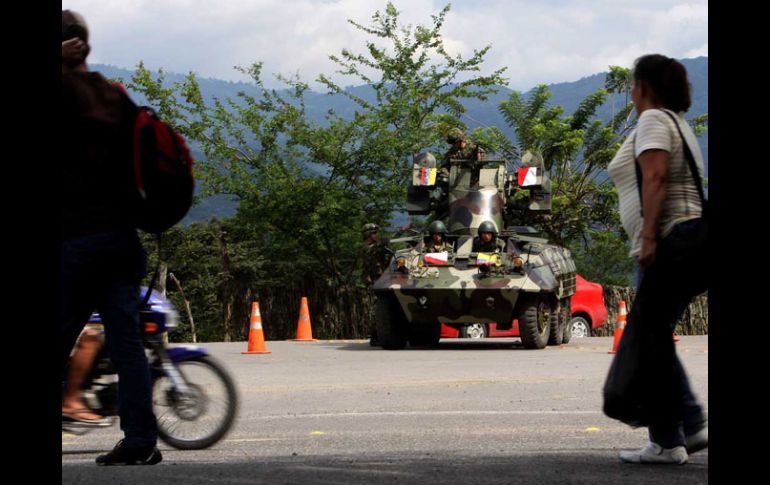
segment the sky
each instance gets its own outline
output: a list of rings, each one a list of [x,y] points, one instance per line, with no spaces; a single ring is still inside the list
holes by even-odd
[[[347,22],[348,18],[368,26],[375,11],[384,11],[388,1],[384,0],[65,0],[61,7],[81,13],[89,25],[92,49],[88,62],[133,69],[142,61],[148,69],[186,74],[191,71],[202,77],[248,82],[248,78],[233,66],[247,67],[256,62],[264,63],[262,79],[269,88],[283,86],[273,75],[295,76],[319,89],[314,81],[321,72],[342,86],[362,84],[355,78],[335,74],[337,67],[328,57],[345,49],[365,54],[365,44],[373,38]],[[491,45],[480,74],[488,74],[504,66],[509,88],[524,91],[537,85],[572,81],[607,70],[609,65],[631,67],[635,58],[654,52],[678,58],[708,57],[708,1],[671,0],[454,0],[441,31],[447,51],[468,58],[475,51]],[[391,0],[400,13],[401,25],[431,25],[431,16],[436,14],[449,2],[428,0]]]

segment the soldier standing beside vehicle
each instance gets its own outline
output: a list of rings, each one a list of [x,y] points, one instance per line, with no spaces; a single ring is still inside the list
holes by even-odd
[[[366,223],[362,229],[362,235],[364,242],[361,250],[362,270],[362,281],[369,291],[370,298],[374,296],[371,290],[373,284],[383,272],[387,266],[388,262],[388,255],[384,248],[388,243],[387,238],[384,242],[379,240],[378,232],[379,228],[375,223]],[[370,331],[370,345],[374,346],[379,345],[376,329],[375,322],[372,320]]]
[[[364,285],[370,287],[373,283],[382,273],[387,266],[388,262],[388,255],[384,248],[388,243],[387,238],[384,242],[379,240],[378,232],[379,228],[375,223],[368,223],[363,226],[362,233],[364,241],[361,254],[363,268],[362,277]]]
[[[362,229],[363,245],[360,255],[362,262],[362,282],[368,288],[370,297],[374,296],[371,290],[373,284],[382,274],[388,266],[390,258],[390,252],[386,249],[390,242],[389,238],[379,239],[379,227],[373,223],[366,223]],[[374,346],[379,345],[374,322],[371,323],[371,331],[370,344]],[[404,232],[412,228],[412,222],[401,228],[395,235],[399,235]]]

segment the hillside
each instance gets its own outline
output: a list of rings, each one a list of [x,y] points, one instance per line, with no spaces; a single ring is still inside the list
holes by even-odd
[[[507,125],[498,110],[499,103],[508,98],[511,90],[500,85],[497,93],[492,95],[485,103],[474,99],[466,102],[467,113],[462,120],[471,128],[482,126],[497,126],[511,138],[515,140],[515,133]],[[572,113],[583,99],[591,93],[603,87],[606,73],[598,73],[573,82],[550,84],[549,88],[552,94],[551,104],[563,105],[566,114]],[[681,60],[688,70],[693,90],[692,106],[688,114],[688,119],[708,112],[708,57]],[[325,115],[330,109],[345,117],[353,115],[356,105],[343,95],[329,95],[310,91],[306,98],[306,107],[311,118],[322,123]],[[198,78],[204,98],[210,100],[214,97],[222,99],[229,97],[236,98],[238,92],[243,91],[256,97],[259,93],[252,84],[207,78]],[[224,217],[231,215],[235,211],[236,204],[225,197],[217,197],[204,200],[193,208],[183,222],[188,223],[193,221],[207,219],[213,216]],[[103,73],[106,77],[130,79],[132,71],[107,65],[93,64],[92,69]],[[373,100],[373,90],[368,86],[348,87],[348,90],[367,100]],[[708,176],[708,132],[698,139],[705,163],[706,176]],[[608,100],[597,112],[598,117],[606,121],[611,117],[612,101]],[[166,78],[169,83],[178,82],[184,80],[184,75],[166,72]],[[615,95],[615,106],[622,106],[625,101],[621,96]],[[145,103],[144,99],[136,93],[132,93],[137,102]]]

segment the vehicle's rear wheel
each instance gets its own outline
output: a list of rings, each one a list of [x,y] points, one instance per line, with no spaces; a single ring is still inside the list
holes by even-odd
[[[375,310],[376,326],[379,342],[383,349],[390,350],[399,350],[405,348],[407,341],[407,325],[401,309],[393,298],[388,295],[379,295],[377,299]]]
[[[479,339],[488,337],[489,333],[487,327],[484,323],[474,323],[463,326],[460,331],[460,337],[465,338]]]
[[[583,317],[579,316],[573,316],[570,323],[571,331],[573,337],[578,338],[588,337],[591,335],[590,326],[589,322]]]
[[[566,344],[570,342],[572,336],[571,313],[571,302],[568,298],[562,305],[562,310],[560,316],[563,332],[563,336],[562,343]]]
[[[550,328],[548,341],[548,345],[561,345],[563,341],[563,323],[560,318],[562,313],[562,305],[560,301],[556,304],[551,306],[549,318],[550,320]]]
[[[528,349],[542,349],[547,345],[550,332],[550,305],[546,297],[533,297],[523,305],[519,314],[519,325],[521,340],[524,347]]]

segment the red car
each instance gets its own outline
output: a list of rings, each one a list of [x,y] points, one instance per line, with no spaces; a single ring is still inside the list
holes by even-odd
[[[587,281],[579,275],[576,275],[576,291],[571,300],[571,310],[572,318],[570,323],[572,328],[572,338],[579,338],[591,336],[592,329],[600,328],[606,322],[607,312],[603,299],[603,289],[600,284]],[[512,328],[505,330],[497,330],[495,322],[487,324],[481,323],[468,324],[458,328],[442,324],[441,338],[474,338],[497,337],[519,337],[518,321],[514,320]]]

